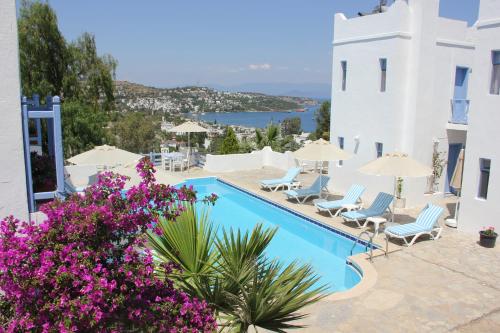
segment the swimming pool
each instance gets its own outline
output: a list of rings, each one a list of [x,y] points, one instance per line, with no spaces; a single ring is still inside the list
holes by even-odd
[[[273,203],[219,179],[213,177],[187,180],[179,185],[192,185],[197,192],[199,199],[214,192],[220,197],[210,212],[211,219],[215,224],[228,230],[232,227],[244,231],[251,230],[255,224],[260,223],[269,228],[279,226],[277,234],[268,247],[266,254],[272,258],[278,258],[285,263],[289,263],[295,260],[311,264],[316,272],[321,278],[318,284],[329,284],[329,291],[341,291],[349,289],[356,285],[361,279],[359,272],[350,265],[348,265],[346,260],[350,253],[354,241],[339,231]],[[365,252],[365,244],[357,244],[352,254]]]

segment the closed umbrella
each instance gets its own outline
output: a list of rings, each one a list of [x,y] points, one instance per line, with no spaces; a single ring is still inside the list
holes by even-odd
[[[97,146],[90,150],[72,157],[67,160],[74,165],[91,165],[102,166],[106,168],[110,168],[137,163],[143,156],[120,149],[113,146],[105,145]]]
[[[457,191],[457,204],[456,202],[454,217],[450,219],[446,219],[445,224],[451,227],[457,227],[458,219],[458,213],[460,201],[460,196],[462,184],[463,175],[464,161],[464,156],[465,154],[464,149],[461,149],[458,158],[452,177],[450,185],[452,187]]]
[[[209,131],[205,128],[192,121],[188,121],[186,122],[181,124],[168,130],[168,132],[179,133],[187,133],[188,135],[188,169],[189,171],[190,157],[191,153],[190,148],[190,133],[205,133]]]
[[[380,176],[390,176],[394,177],[394,197],[396,193],[396,185],[398,177],[426,177],[431,175],[433,171],[431,168],[411,158],[407,154],[396,152],[392,152],[367,164],[357,170],[366,174]],[[390,220],[394,221],[394,213],[395,203],[393,199],[392,219]]]
[[[301,160],[321,162],[320,175],[322,175],[324,161],[337,161],[350,159],[352,155],[333,144],[323,139],[319,139],[319,140],[308,143],[303,147],[299,149],[293,153],[296,159]],[[320,188],[322,188],[321,183],[320,184]],[[322,180],[320,176],[320,181]]]

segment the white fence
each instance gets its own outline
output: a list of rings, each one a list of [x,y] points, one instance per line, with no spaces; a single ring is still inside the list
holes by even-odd
[[[260,169],[267,166],[283,170],[287,170],[292,167],[298,166],[298,164],[292,153],[290,152],[281,153],[275,152],[269,147],[265,147],[260,151],[254,151],[250,153],[244,154],[214,155],[207,155],[204,170],[211,172],[230,172]]]

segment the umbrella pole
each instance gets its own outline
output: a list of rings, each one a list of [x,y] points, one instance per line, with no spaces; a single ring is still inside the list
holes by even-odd
[[[395,209],[396,194],[397,188],[396,190],[397,184],[397,178],[395,175],[394,180],[393,196],[392,207],[392,211],[391,222],[393,222],[394,224]]]
[[[457,193],[457,202],[455,207],[455,211],[454,218],[456,222],[458,217],[458,212],[460,201],[460,194],[461,190],[458,190]]]

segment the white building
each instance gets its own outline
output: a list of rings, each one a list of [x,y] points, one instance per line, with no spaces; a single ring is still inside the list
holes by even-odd
[[[0,178],[0,219],[11,214],[18,218],[27,220],[28,216],[27,191],[26,184],[21,112],[19,58],[16,15],[15,0],[0,0],[0,79],[0,113],[2,117],[0,124],[0,163],[1,167]]]
[[[344,191],[353,183],[361,183],[367,187],[366,198],[371,199],[380,191],[393,192],[393,180],[385,178],[363,175],[356,171],[361,166],[387,152],[401,151],[432,167],[436,156],[441,155],[445,163],[442,176],[437,187],[432,185],[432,179],[405,179],[403,193],[409,206],[421,205],[434,199],[430,192],[450,193],[454,191],[449,184],[460,150],[466,146],[468,136],[472,143],[466,150],[466,177],[462,220],[471,219],[466,214],[475,215],[487,207],[485,201],[477,200],[484,207],[480,208],[477,203],[468,205],[466,195],[472,198],[477,195],[478,169],[479,158],[494,159],[494,138],[493,126],[500,115],[491,116],[495,105],[498,112],[500,105],[498,96],[487,96],[490,86],[492,66],[492,49],[500,49],[499,36],[500,0],[481,0],[480,22],[469,28],[465,22],[439,17],[439,0],[397,0],[383,13],[347,19],[343,14],[336,14],[334,29],[331,134],[331,140],[356,155],[354,159],[330,167],[331,188]],[[475,123],[469,136],[469,104],[471,117]],[[491,145],[489,153],[481,154],[482,145]],[[500,194],[492,191],[490,183],[489,203],[490,197],[498,199]],[[487,134],[483,125],[487,122],[491,128]],[[483,131],[481,136],[473,138],[477,131]],[[465,189],[468,185],[474,188],[473,193]],[[468,89],[470,76],[473,87]],[[497,147],[496,157],[500,152]]]
[[[494,226],[500,231],[500,168],[500,136],[498,126],[500,122],[500,0],[481,0],[478,22],[473,26],[475,49],[474,53],[473,74],[471,78],[471,102],[463,186],[460,213],[458,223],[459,229],[469,232],[477,232],[485,226]]]

